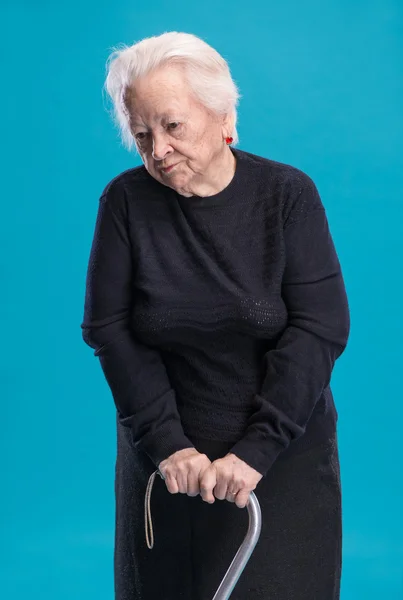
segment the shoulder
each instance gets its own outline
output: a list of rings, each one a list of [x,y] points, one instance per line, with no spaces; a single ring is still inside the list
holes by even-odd
[[[274,187],[281,187],[284,191],[289,192],[300,193],[304,190],[316,187],[314,182],[308,174],[300,169],[292,165],[274,160],[266,157],[250,153],[242,150],[236,149],[237,156],[242,159],[245,164],[251,171],[260,172],[260,176],[265,182],[270,181]]]
[[[284,223],[290,220],[296,220],[313,210],[325,210],[316,184],[311,176],[304,171],[292,165],[248,152],[238,150],[239,156],[249,168],[254,179],[261,188],[262,193],[268,194],[275,199],[282,211]]]
[[[106,183],[100,197],[104,201],[113,202],[113,199],[136,193],[136,190],[152,185],[152,179],[143,165],[141,165],[136,167],[125,170],[114,177]]]
[[[126,170],[120,173],[107,182],[102,191],[99,198],[100,205],[106,208],[122,218],[129,218],[129,214],[133,211],[135,206],[142,205],[142,200],[146,199],[148,200],[153,196],[153,192],[161,194],[161,186],[147,171],[143,164]]]

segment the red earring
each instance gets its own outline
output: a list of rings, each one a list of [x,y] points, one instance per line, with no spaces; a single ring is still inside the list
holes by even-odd
[[[233,137],[228,137],[226,138],[225,139],[225,140],[228,145],[232,143],[233,141]]]

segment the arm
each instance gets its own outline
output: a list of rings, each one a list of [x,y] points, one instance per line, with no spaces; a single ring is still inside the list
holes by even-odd
[[[84,341],[94,349],[112,393],[121,424],[131,428],[133,442],[148,454],[156,465],[176,451],[194,446],[184,434],[177,409],[175,394],[170,385],[165,367],[157,350],[138,342],[130,329],[129,318],[132,305],[133,273],[131,244],[127,229],[127,213],[122,198],[113,198],[110,187],[108,192],[101,195],[87,273],[84,317],[81,327]]]
[[[348,340],[350,325],[348,302],[340,266],[329,228],[325,211],[314,183],[309,177],[292,209],[284,227],[286,263],[282,284],[282,296],[288,310],[288,323],[275,349],[268,352],[264,358],[264,380],[260,393],[255,396],[255,411],[249,420],[246,434],[230,451],[264,475],[282,451],[303,434],[316,403],[325,387],[329,384],[335,361],[343,352]]]

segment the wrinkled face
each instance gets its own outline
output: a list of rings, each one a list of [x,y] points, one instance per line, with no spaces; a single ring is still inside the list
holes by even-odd
[[[213,161],[221,155],[225,147],[223,140],[230,130],[224,116],[220,118],[200,104],[192,94],[187,84],[180,66],[168,66],[150,74],[139,80],[126,92],[125,102],[130,118],[130,124],[137,148],[147,170],[155,179],[179,192],[191,191],[193,186],[201,182],[209,172],[209,168]]]

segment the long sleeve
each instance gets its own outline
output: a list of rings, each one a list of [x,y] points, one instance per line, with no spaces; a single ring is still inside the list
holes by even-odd
[[[348,302],[340,265],[329,228],[325,211],[315,185],[309,177],[287,217],[283,230],[286,260],[282,283],[282,296],[288,312],[288,322],[275,348],[264,355],[264,380],[259,394],[255,394],[253,410],[245,435],[230,451],[236,455],[262,474],[266,474],[280,453],[286,449],[292,441],[303,435],[316,403],[330,380],[335,361],[345,349],[349,335],[350,321]]]
[[[101,195],[87,272],[84,317],[81,327],[84,341],[95,350],[114,399],[121,424],[131,428],[133,442],[148,454],[156,465],[177,450],[194,446],[184,433],[176,405],[176,395],[170,384],[165,367],[158,351],[138,341],[129,327],[129,317],[132,306],[133,274],[134,267],[128,225],[127,208],[121,198],[116,199],[110,191]]]

